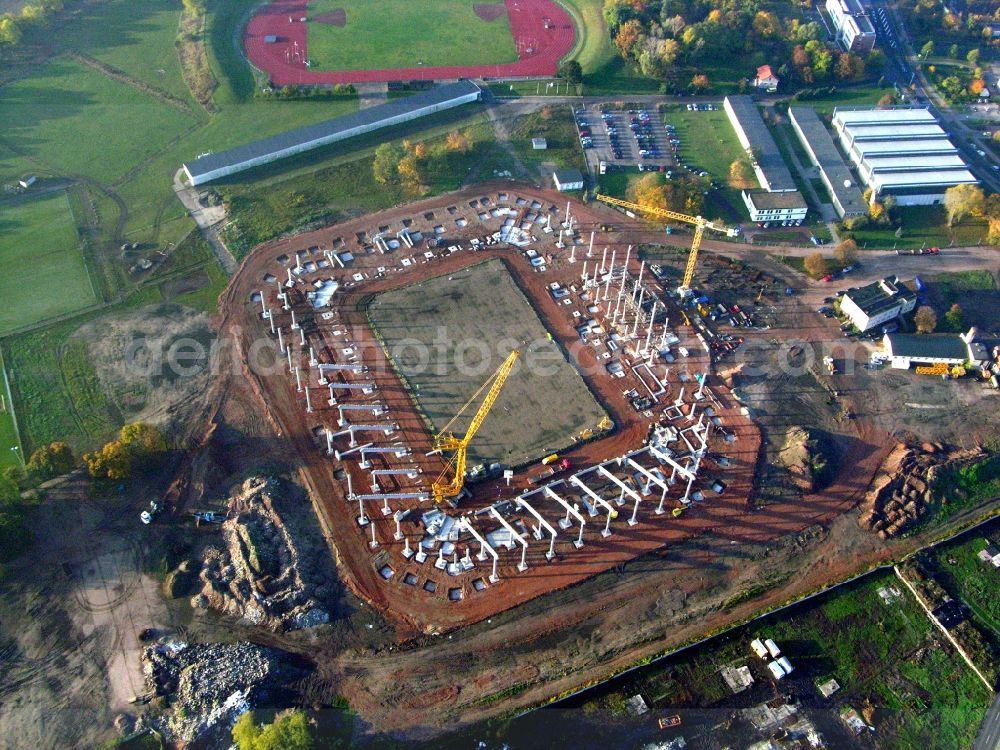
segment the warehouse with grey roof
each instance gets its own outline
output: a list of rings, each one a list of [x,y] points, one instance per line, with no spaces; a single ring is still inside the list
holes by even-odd
[[[858,187],[854,177],[838,150],[829,132],[813,109],[801,107],[790,107],[788,111],[793,128],[803,147],[814,165],[818,168],[821,180],[829,193],[835,209],[842,219],[867,215],[867,208],[862,191]]]
[[[761,223],[777,222],[784,225],[801,223],[806,217],[807,204],[799,191],[776,143],[751,96],[737,95],[724,98],[724,109],[741,145],[748,155],[759,183],[763,190],[742,191],[742,196],[752,220]],[[777,193],[786,194],[780,199],[767,199],[765,193]]]
[[[844,152],[856,166],[861,179],[877,198],[893,195],[898,205],[907,206],[941,204],[947,189],[959,184],[979,184],[976,179],[932,113],[927,108],[892,108],[888,109],[836,109],[831,122]]]
[[[417,119],[438,112],[476,101],[481,97],[481,89],[469,80],[434,87],[409,97],[392,101],[312,125],[299,128],[222,152],[205,154],[182,165],[191,185],[197,186],[230,175],[357,136]]]

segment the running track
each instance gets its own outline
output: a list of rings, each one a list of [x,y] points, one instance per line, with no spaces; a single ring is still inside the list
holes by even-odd
[[[290,60],[296,50],[306,51],[307,25],[299,20],[307,16],[307,0],[275,0],[252,18],[244,32],[244,46],[247,56],[254,65],[268,74],[273,84],[278,86],[422,80],[495,77],[499,78],[555,75],[560,59],[571,50],[575,39],[574,26],[568,14],[552,0],[504,0],[514,38],[538,40],[530,53],[521,52],[518,62],[498,65],[399,68],[347,71],[317,71],[306,68],[303,62],[286,61],[286,49]],[[277,43],[266,44],[263,38],[268,35],[277,36]],[[544,17],[550,20],[550,28],[545,28]],[[306,60],[307,54],[302,52],[301,57]]]

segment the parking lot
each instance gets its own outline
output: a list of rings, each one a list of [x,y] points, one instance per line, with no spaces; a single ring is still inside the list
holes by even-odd
[[[608,165],[629,166],[639,166],[640,170],[651,169],[664,172],[676,165],[676,149],[679,143],[673,131],[664,125],[660,113],[653,107],[645,109],[617,110],[594,105],[576,112],[577,127],[588,159],[594,171],[598,171],[601,161]]]

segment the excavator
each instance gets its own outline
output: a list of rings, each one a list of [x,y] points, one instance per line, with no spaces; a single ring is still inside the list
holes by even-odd
[[[703,234],[706,229],[725,234],[730,237],[738,236],[738,229],[717,224],[700,216],[692,216],[669,210],[645,206],[604,195],[598,194],[594,198],[608,204],[634,213],[641,212],[657,218],[683,222],[694,225],[695,229],[690,251],[682,282],[677,291],[681,297],[688,297],[691,293],[691,285],[693,278]]]
[[[467,450],[469,445],[496,401],[520,354],[519,350],[514,350],[498,368],[435,437],[432,453],[454,452],[436,481],[432,483],[432,495],[436,504],[458,497],[464,488]],[[484,390],[488,390],[464,435],[460,438],[453,434],[452,427],[461,416],[480,396]]]

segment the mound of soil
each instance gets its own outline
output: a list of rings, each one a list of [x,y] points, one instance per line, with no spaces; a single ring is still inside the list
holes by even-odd
[[[347,21],[346,16],[346,12],[343,8],[323,13],[312,16],[311,20],[318,23],[326,24],[338,27],[344,27]]]
[[[504,3],[480,3],[474,5],[474,13],[482,20],[489,22],[496,20],[501,17],[507,12]]]
[[[803,492],[814,492],[828,484],[835,473],[831,458],[832,452],[821,435],[804,427],[794,426],[788,431],[784,445],[779,454],[779,459],[788,470],[795,485]]]

